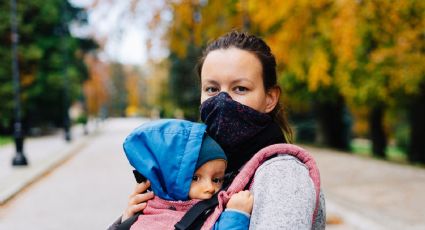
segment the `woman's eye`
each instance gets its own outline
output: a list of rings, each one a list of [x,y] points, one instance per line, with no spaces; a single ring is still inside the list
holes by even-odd
[[[210,94],[215,93],[219,91],[218,88],[214,87],[207,87],[206,86],[205,91]]]
[[[234,88],[234,91],[238,93],[243,93],[249,90],[245,87],[241,86],[238,86]]]
[[[223,180],[222,178],[216,178],[212,179],[213,184],[214,183],[220,184],[224,181]]]
[[[192,181],[199,181],[199,177],[195,175],[192,177]]]

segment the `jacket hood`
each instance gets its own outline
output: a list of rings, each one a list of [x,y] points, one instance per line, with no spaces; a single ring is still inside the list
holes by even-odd
[[[163,119],[145,123],[134,130],[125,140],[123,146],[126,155],[131,165],[141,174],[151,181],[151,186],[154,194],[163,199],[170,200],[187,200],[191,183],[206,127],[204,124],[196,123],[188,121],[172,119]]]

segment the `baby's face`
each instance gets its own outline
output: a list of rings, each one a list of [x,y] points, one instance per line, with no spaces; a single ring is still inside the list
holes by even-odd
[[[202,199],[202,200],[211,198],[215,193],[219,191],[222,185],[224,177],[226,166],[226,161],[219,159],[209,161],[201,166],[201,167],[197,169],[193,177],[189,193],[189,198],[192,199]]]

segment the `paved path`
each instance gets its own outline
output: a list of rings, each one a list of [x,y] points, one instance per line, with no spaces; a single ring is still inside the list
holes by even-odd
[[[22,189],[45,173],[65,160],[80,149],[88,141],[88,137],[94,135],[98,123],[90,122],[87,128],[90,134],[89,136],[84,135],[83,125],[73,126],[71,131],[72,141],[68,142],[65,141],[63,131],[59,130],[51,135],[39,137],[33,137],[25,138],[24,143],[24,153],[28,162],[28,166],[11,166],[12,159],[16,152],[14,143],[13,143],[0,147],[0,205],[6,202]]]
[[[128,196],[134,185],[131,169],[122,151],[122,143],[126,135],[134,128],[145,121],[141,119],[110,119],[100,127],[98,135],[80,139],[69,146],[65,143],[53,144],[54,139],[46,139],[37,146],[39,154],[46,154],[39,161],[34,159],[30,161],[36,166],[48,156],[58,155],[47,146],[74,148],[74,154],[70,154],[61,164],[41,179],[29,186],[12,199],[0,207],[0,229],[40,229],[44,230],[55,229],[105,229],[120,213],[125,207]],[[322,148],[304,147],[314,155],[321,172],[322,184],[327,200],[327,211],[329,222],[339,224],[329,224],[327,228],[333,230],[378,229],[425,229],[425,170],[351,155]],[[0,182],[7,176],[0,174]],[[79,148],[74,147],[81,142]],[[1,155],[4,148],[0,148]]]
[[[116,120],[112,119],[103,125],[99,134],[87,144],[76,154],[51,173],[38,181],[1,207],[0,212],[0,229],[12,229],[16,230],[25,229],[55,230],[60,229],[104,229],[118,217],[126,205],[128,196],[135,184],[132,175],[130,167],[126,160],[121,147],[125,136],[134,128],[143,121],[139,119]]]
[[[369,158],[356,156],[341,152],[325,149],[310,147],[304,147],[314,155],[321,173],[322,184],[327,200],[328,217],[339,218],[344,222],[340,226],[336,225],[329,225],[330,228],[334,229],[425,229],[425,169],[402,165]]]

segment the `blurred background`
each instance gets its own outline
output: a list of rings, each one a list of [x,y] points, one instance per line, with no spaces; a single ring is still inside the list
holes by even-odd
[[[296,142],[311,143],[402,162],[425,163],[425,95],[424,22],[425,2],[420,0],[381,1],[377,0],[297,0],[279,1],[223,0],[219,1],[197,0],[186,1],[108,0],[73,0],[68,2],[59,0],[16,1],[17,48],[16,57],[12,53],[13,39],[11,1],[1,1],[0,6],[1,23],[0,72],[0,143],[11,141],[16,119],[21,119],[25,135],[41,135],[59,127],[68,128],[70,124],[82,123],[95,118],[140,116],[155,117],[183,117],[190,120],[198,120],[199,94],[199,81],[193,70],[204,46],[211,40],[233,29],[245,31],[261,36],[271,47],[278,61],[279,83],[283,90],[283,102],[296,134]],[[18,77],[19,98],[14,85],[14,74]],[[21,111],[17,118],[15,106],[19,99]],[[13,65],[19,68],[13,74]]]
[[[134,184],[130,168],[122,152],[121,145],[126,135],[140,123],[159,118],[182,118],[199,122],[200,89],[195,67],[204,47],[210,41],[232,30],[246,31],[261,37],[270,45],[278,63],[278,83],[283,90],[282,101],[295,134],[295,143],[300,144],[313,154],[321,171],[322,185],[327,198],[328,225],[330,229],[424,229],[425,175],[425,1],[421,0],[213,0],[3,0],[0,4],[0,229],[9,229],[63,229],[63,222],[70,229],[98,229],[108,226],[123,210]],[[42,213],[26,216],[26,221],[21,221],[22,213]]]

